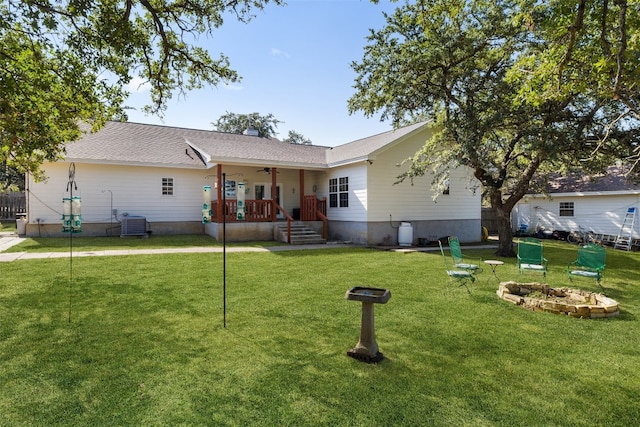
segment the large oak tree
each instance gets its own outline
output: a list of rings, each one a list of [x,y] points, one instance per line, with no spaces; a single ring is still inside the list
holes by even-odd
[[[162,114],[173,94],[225,82],[235,82],[240,78],[223,54],[213,57],[195,42],[202,35],[210,35],[228,19],[250,20],[255,12],[269,3],[284,4],[283,0],[178,0],[0,0],[0,163],[35,173],[43,160],[57,160],[67,142],[75,140],[81,135],[81,124],[87,124],[97,130],[106,120],[124,118],[123,103],[127,96],[126,86],[136,77],[150,86],[150,101],[146,108],[147,112]]]
[[[398,125],[419,120],[430,120],[437,132],[409,162],[410,166],[400,179],[434,173],[434,183],[442,182],[451,168],[462,165],[469,167],[480,182],[498,218],[500,244],[497,254],[505,256],[514,256],[510,214],[515,205],[547,172],[579,168],[586,173],[597,172],[616,161],[637,162],[640,137],[640,4],[638,0],[593,1],[557,0],[549,2],[530,0],[434,0],[408,2],[386,17],[386,25],[381,30],[371,30],[362,61],[351,64],[356,73],[355,93],[348,102],[351,113],[360,110],[370,116],[376,113]]]
[[[276,138],[278,124],[283,123],[270,113],[263,115],[257,112],[246,114],[227,112],[221,116],[212,124],[217,131],[231,133],[242,134],[251,129],[257,132],[257,136],[265,138]],[[282,141],[287,143],[296,144],[311,145],[312,141],[300,133],[294,130],[290,130],[287,137]]]

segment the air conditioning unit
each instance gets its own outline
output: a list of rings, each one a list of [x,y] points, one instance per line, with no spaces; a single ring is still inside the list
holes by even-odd
[[[146,235],[146,217],[142,216],[127,216],[121,218],[121,237],[128,236],[142,236]]]

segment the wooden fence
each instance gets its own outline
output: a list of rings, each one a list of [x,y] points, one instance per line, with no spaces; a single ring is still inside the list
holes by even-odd
[[[481,226],[486,227],[489,233],[496,233],[498,229],[497,223],[497,219],[495,213],[495,211],[491,208],[482,208],[481,213]]]
[[[24,192],[14,192],[10,193],[0,193],[0,219],[7,220],[16,220],[16,213],[22,213],[26,212],[26,198]]]

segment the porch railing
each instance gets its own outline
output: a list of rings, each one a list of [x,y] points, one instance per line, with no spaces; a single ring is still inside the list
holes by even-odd
[[[301,209],[301,220],[306,221],[312,221],[323,220],[323,231],[322,236],[325,240],[327,237],[327,227],[328,219],[326,215],[326,199],[319,200],[316,196],[312,195],[303,197],[303,205]]]
[[[244,221],[237,221],[237,200],[226,200],[226,222],[267,222],[272,220],[272,215],[273,209],[271,200],[245,200],[245,217]],[[212,201],[212,222],[218,222],[218,201]]]

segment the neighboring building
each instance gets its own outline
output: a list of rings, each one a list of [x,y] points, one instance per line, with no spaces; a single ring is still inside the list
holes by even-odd
[[[430,175],[394,185],[407,166],[401,163],[422,147],[432,132],[427,124],[422,123],[373,136],[335,147],[287,144],[277,140],[244,135],[131,123],[109,122],[103,129],[67,146],[65,161],[44,164],[43,168],[49,179],[44,184],[28,179],[28,215],[27,236],[61,236],[62,199],[69,197],[69,167],[74,162],[77,190],[72,195],[81,197],[83,235],[121,235],[123,218],[144,217],[150,231],[157,234],[207,233],[221,240],[223,213],[227,241],[270,240],[274,238],[274,224],[296,219],[324,232],[329,240],[375,245],[397,243],[399,222],[411,222],[414,244],[419,238],[432,239],[455,234],[464,242],[479,241],[481,237],[480,214],[480,194],[470,172],[461,168],[450,172],[450,191],[434,201]],[[212,221],[202,224],[203,186],[211,185]],[[243,221],[236,218],[238,182],[244,184],[246,215]],[[222,185],[224,173],[227,186]]]
[[[516,206],[513,211],[512,223],[515,232],[522,226],[532,233],[539,229],[571,231],[581,228],[598,234],[615,238],[620,231],[628,211],[633,207],[637,213],[640,203],[640,186],[626,179],[624,167],[610,167],[605,175],[589,177],[579,174],[574,174],[549,181],[547,189],[549,195],[537,194],[526,195]],[[640,222],[636,214],[632,239],[640,239]]]

